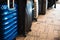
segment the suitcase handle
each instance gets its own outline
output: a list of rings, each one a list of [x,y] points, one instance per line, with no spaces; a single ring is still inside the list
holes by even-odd
[[[14,7],[14,0],[7,0],[8,7],[9,9],[13,9]]]

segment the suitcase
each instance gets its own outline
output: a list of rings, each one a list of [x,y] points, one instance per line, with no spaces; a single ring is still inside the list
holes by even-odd
[[[14,40],[16,37],[18,32],[17,31],[17,5],[14,3],[13,5],[14,0],[13,1],[11,0],[10,1],[8,0],[4,0],[5,1],[0,1],[0,19],[1,17],[0,22],[0,40]],[[9,3],[12,2],[12,4]],[[7,1],[8,1],[8,5],[7,2]]]
[[[42,13],[41,12],[42,2],[42,0],[38,0],[38,14]]]
[[[56,1],[58,0],[48,0],[48,9],[52,7],[54,4],[54,8],[56,8]]]
[[[39,14],[45,15],[46,13],[46,0],[38,0],[39,4]]]
[[[33,13],[32,17],[33,15],[33,20],[37,21],[38,15],[38,0],[33,0]]]
[[[27,36],[25,35],[30,31],[31,31],[32,19],[32,4],[31,0],[18,0],[18,12],[19,10],[18,15],[18,24],[19,22],[18,26],[19,24],[18,30],[20,36],[22,33],[23,36]]]

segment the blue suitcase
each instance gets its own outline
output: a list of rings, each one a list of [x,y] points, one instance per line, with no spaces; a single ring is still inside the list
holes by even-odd
[[[0,5],[0,40],[14,40],[12,39],[16,38],[17,34],[17,5],[15,3],[13,8],[11,4],[11,8],[9,8],[7,4],[3,3],[1,4]]]

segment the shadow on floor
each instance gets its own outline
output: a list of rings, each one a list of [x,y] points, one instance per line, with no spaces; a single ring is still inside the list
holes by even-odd
[[[60,40],[60,37],[56,37],[58,38],[54,38],[54,40]]]

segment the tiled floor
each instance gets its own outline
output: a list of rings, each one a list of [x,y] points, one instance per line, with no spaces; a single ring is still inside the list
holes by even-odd
[[[17,38],[17,40],[60,40],[60,4],[57,4],[57,8],[55,10],[54,8],[50,10],[47,10],[47,11],[46,15],[41,15],[38,17],[38,21],[37,22],[33,22],[32,25],[31,30],[32,28],[32,31],[28,33],[27,37],[26,38],[20,37]]]

